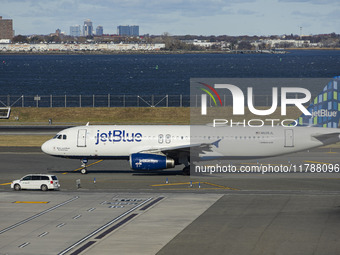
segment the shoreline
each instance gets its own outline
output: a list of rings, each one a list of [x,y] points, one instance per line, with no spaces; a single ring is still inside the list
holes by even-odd
[[[239,52],[223,51],[219,50],[209,51],[211,50],[199,51],[192,51],[184,50],[168,51],[164,50],[152,51],[138,51],[134,50],[132,51],[54,51],[38,52],[8,51],[4,52],[0,51],[0,55],[145,55],[164,55],[179,54],[177,55],[186,54],[227,54],[225,55],[234,54],[279,54],[277,53],[253,52],[249,53],[245,50],[239,50]],[[306,50],[317,51],[315,50],[322,51],[339,51],[340,48],[286,48],[282,49],[287,53],[290,51]]]

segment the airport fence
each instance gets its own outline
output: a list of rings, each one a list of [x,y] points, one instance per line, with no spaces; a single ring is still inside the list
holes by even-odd
[[[201,107],[201,95],[120,95],[113,95],[109,94],[107,95],[0,95],[0,107],[191,107]],[[254,105],[259,106],[271,106],[272,102],[272,95],[254,95],[253,98]],[[232,95],[220,95],[223,107],[232,105]],[[212,98],[208,97],[208,106],[214,106],[215,104]],[[298,95],[290,95],[294,98],[298,98]],[[247,100],[245,100],[245,104],[247,104]]]

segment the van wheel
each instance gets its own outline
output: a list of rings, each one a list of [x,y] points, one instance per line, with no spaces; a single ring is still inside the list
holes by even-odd
[[[42,191],[47,191],[48,189],[47,185],[42,185],[41,188]]]
[[[21,190],[21,186],[19,184],[15,184],[14,187],[15,192],[16,191],[20,191]]]

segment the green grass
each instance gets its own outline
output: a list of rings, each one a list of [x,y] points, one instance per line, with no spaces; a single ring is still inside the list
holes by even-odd
[[[0,146],[5,147],[17,146],[20,147],[39,147],[46,141],[52,138],[54,136],[52,135],[50,136],[46,135],[1,135],[0,138]]]
[[[10,119],[0,119],[0,125],[48,125],[48,120],[52,119],[54,125],[83,125],[89,122],[92,124],[176,124],[181,125],[190,124],[190,117],[192,117],[192,123],[200,123],[205,124],[210,121],[211,123],[211,117],[205,117],[200,115],[200,108],[195,108],[191,109],[187,107],[149,108],[144,107],[138,108],[133,107],[129,108],[33,108],[12,108]],[[232,116],[232,107],[226,107],[224,108],[207,108],[210,114],[217,110],[223,114],[218,117],[238,121],[253,119],[295,119],[300,115],[299,111],[292,107],[287,107],[287,116],[284,117],[280,115],[280,107],[271,116],[256,116],[247,111],[244,116]],[[0,135],[0,146],[40,146],[45,141],[52,137],[44,135]],[[340,143],[334,145],[326,146],[333,148],[340,148]],[[268,109],[265,107],[259,107],[259,109]]]
[[[177,108],[173,107],[165,108],[146,108],[139,108],[12,108],[10,118],[7,120],[0,120],[0,125],[10,124],[13,125],[19,125],[32,124],[47,125],[49,119],[52,119],[53,124],[63,124],[67,123],[80,125],[89,122],[92,124],[189,124],[190,120],[190,112],[189,108]]]

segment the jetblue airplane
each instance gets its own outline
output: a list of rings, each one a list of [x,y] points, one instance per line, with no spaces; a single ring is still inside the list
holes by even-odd
[[[277,156],[335,143],[340,141],[340,130],[338,129],[340,104],[340,89],[338,85],[340,77],[336,77],[328,83],[307,109],[313,115],[309,116],[302,114],[295,122],[296,126],[265,126],[259,127],[219,125],[215,126],[208,125],[197,127],[200,132],[191,132],[192,126],[186,125],[90,125],[74,127],[60,131],[54,138],[47,141],[41,147],[43,152],[53,156],[79,159],[83,162],[81,173],[85,174],[87,170],[86,166],[88,159],[129,159],[130,167],[135,170],[158,170],[172,168],[176,165],[184,165],[183,173],[188,174],[190,170],[190,163],[196,162],[200,160],[219,159],[245,159]]]

